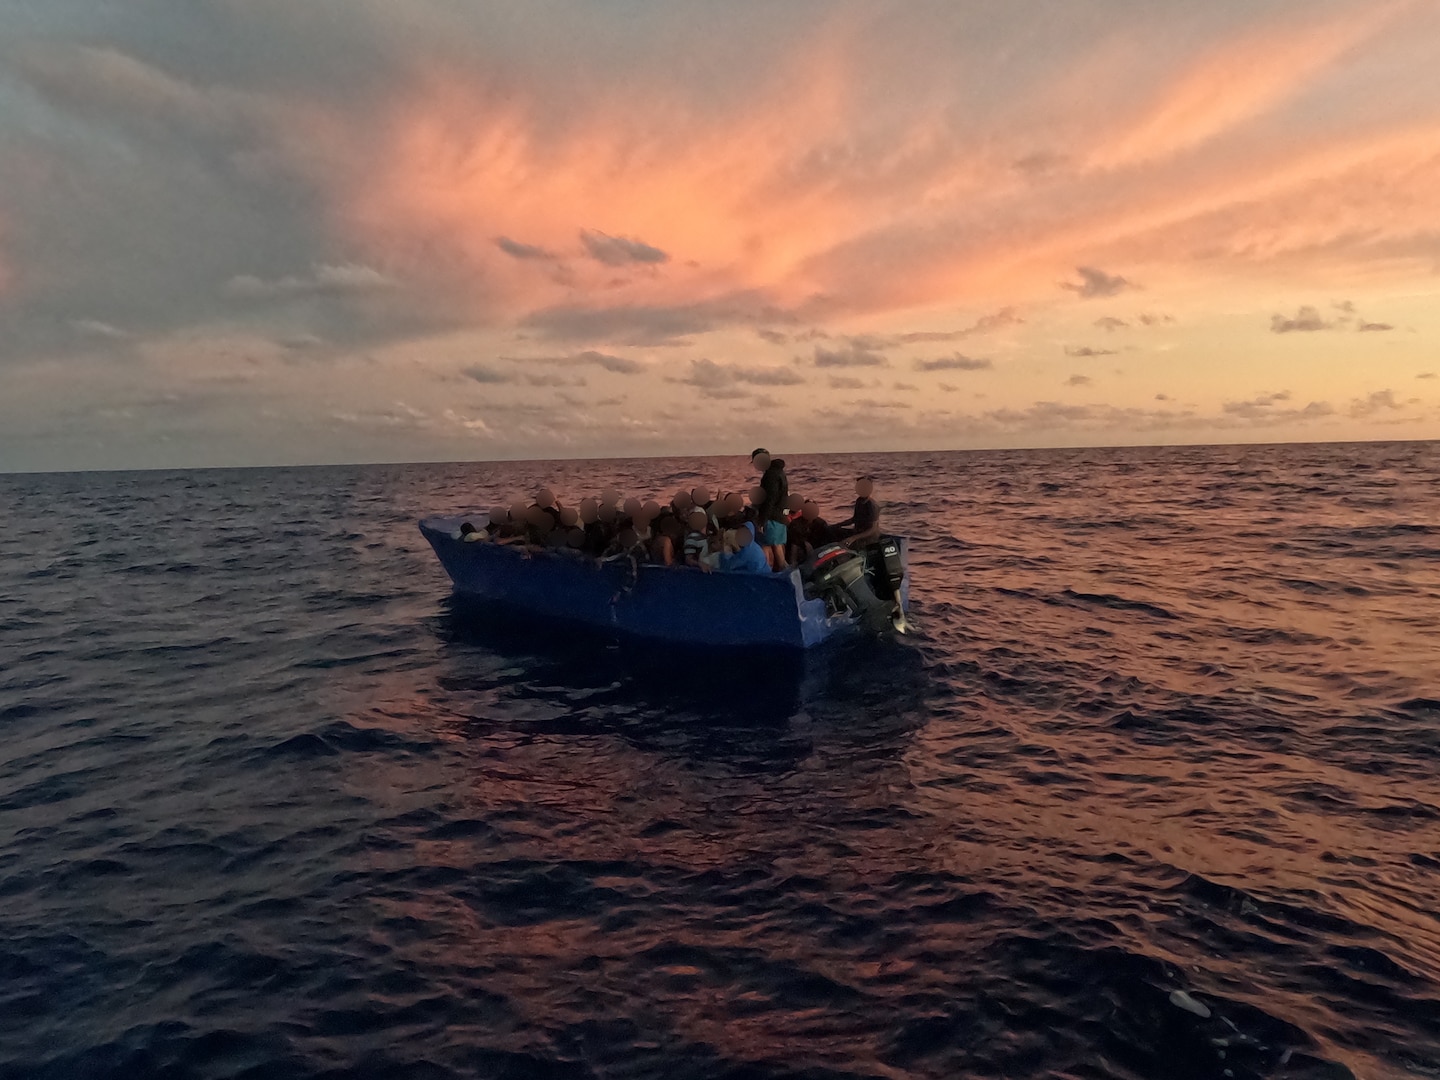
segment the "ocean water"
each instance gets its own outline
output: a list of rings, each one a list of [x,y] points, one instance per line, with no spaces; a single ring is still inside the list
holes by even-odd
[[[0,477],[0,1078],[423,1078],[1404,1077],[1440,1074],[1440,445],[1402,444],[789,458],[792,486],[838,508],[857,469],[875,473],[887,525],[914,537],[912,636],[773,663],[667,651],[458,609],[414,522],[424,514],[484,507],[546,481],[573,499],[613,481],[632,493],[666,493],[695,482],[747,486],[742,460],[480,464]]]

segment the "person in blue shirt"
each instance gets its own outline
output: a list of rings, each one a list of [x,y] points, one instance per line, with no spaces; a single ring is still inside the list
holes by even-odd
[[[725,535],[725,550],[721,557],[720,568],[722,572],[735,573],[768,574],[772,572],[769,561],[761,545],[756,542],[753,523],[747,522],[741,527],[728,531]]]

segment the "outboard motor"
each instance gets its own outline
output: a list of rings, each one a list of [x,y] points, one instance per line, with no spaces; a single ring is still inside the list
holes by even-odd
[[[894,628],[904,632],[904,620],[899,607],[899,589],[903,574],[898,541],[885,538],[861,554],[840,545],[828,545],[817,550],[811,560],[801,568],[807,595],[824,598],[829,608],[836,612],[847,610],[853,612],[871,632],[880,633]],[[887,554],[887,545],[893,546],[893,553]]]
[[[872,583],[872,588],[877,597],[890,602],[892,606],[894,628],[901,633],[906,632],[905,616],[901,606],[901,588],[904,580],[905,570],[900,540],[892,536],[883,536],[866,548],[864,554],[867,575]]]

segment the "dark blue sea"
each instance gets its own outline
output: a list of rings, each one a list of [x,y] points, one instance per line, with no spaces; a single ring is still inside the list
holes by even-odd
[[[857,471],[873,472],[888,527],[913,536],[912,635],[894,643],[843,643],[798,662],[678,652],[460,609],[415,523],[421,515],[486,507],[549,482],[572,500],[611,483],[640,495],[752,483],[741,458],[0,476],[0,1078],[213,1080],[523,1078],[1301,1078],[1440,1077],[1440,443],[788,457],[792,488],[839,508]]]

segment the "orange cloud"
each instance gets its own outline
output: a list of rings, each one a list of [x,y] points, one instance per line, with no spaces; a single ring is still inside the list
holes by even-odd
[[[1092,152],[1087,167],[1105,170],[1141,164],[1190,150],[1270,111],[1304,91],[1319,73],[1334,64],[1341,56],[1383,28],[1412,3],[1406,2],[1373,4],[1349,16],[1310,28],[1296,25],[1291,17],[1214,49],[1178,77],[1157,100],[1149,104],[1130,124]]]
[[[497,92],[455,73],[431,73],[363,132],[325,120],[341,157],[320,178],[334,198],[333,212],[342,231],[379,257],[446,274],[461,272],[503,305],[559,300],[580,290],[616,290],[653,299],[777,280],[804,252],[792,243],[797,234],[807,238],[804,247],[854,226],[841,202],[818,185],[783,192],[775,174],[774,147],[791,131],[834,127],[843,104],[835,75],[812,65],[777,109],[717,118],[691,115],[657,95],[647,104],[602,96],[578,105],[561,130],[551,129],[538,104],[511,87]],[[663,251],[664,272],[634,276],[618,273],[630,268],[597,254],[597,236]],[[555,255],[517,266],[516,251]]]
[[[1290,99],[1408,6],[1401,2],[1310,28],[1270,27],[1207,53],[1119,131],[1097,105],[1070,138],[1099,144],[1077,168],[1060,153],[1041,175],[1017,166],[1034,147],[1032,131],[994,133],[963,107],[916,110],[902,122],[874,113],[861,33],[843,20],[823,29],[772,83],[722,105],[701,105],[639,75],[613,86],[587,83],[584,97],[556,107],[553,89],[515,75],[432,67],[401,89],[379,113],[358,117],[314,108],[281,115],[288,154],[326,194],[332,221],[347,250],[400,280],[424,282],[431,301],[482,321],[512,325],[541,310],[560,309],[568,336],[599,344],[618,339],[620,319],[570,317],[570,313],[632,308],[664,320],[671,308],[706,306],[710,322],[734,321],[734,307],[780,309],[798,318],[835,321],[958,302],[970,307],[1065,301],[1056,284],[1082,265],[1144,282],[1136,267],[1159,264],[1169,274],[1195,272],[1175,265],[1173,245],[1182,238],[1188,259],[1261,261],[1358,232],[1398,241],[1437,213],[1432,124],[1381,134],[1307,130],[1282,140],[1218,140]],[[680,319],[650,337],[676,341],[706,323]],[[1283,215],[1281,202],[1299,197],[1314,214]]]
[[[877,222],[903,218],[919,207],[979,190],[1009,167],[972,150],[928,113],[907,128],[867,130],[855,107],[852,77],[858,66],[849,26],[841,25],[792,62],[786,73],[736,106],[708,111],[682,104],[662,87],[638,94],[633,86],[594,92],[555,120],[539,95],[520,85],[488,83],[462,71],[429,70],[377,117],[354,118],[312,111],[288,118],[290,152],[328,194],[334,224],[366,260],[408,277],[422,275],[481,313],[501,319],[549,305],[583,302],[654,304],[686,303],[758,289],[778,305],[801,304],[824,283],[806,279],[805,267],[816,253],[839,246]],[[657,253],[649,258],[607,257],[599,239]]]

